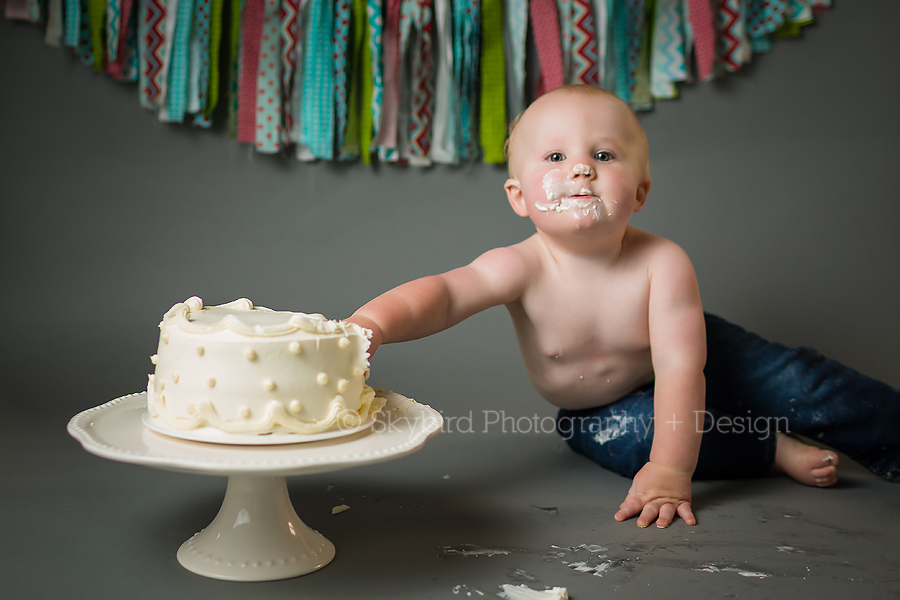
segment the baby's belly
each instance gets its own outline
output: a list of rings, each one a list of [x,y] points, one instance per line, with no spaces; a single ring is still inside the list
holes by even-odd
[[[558,407],[573,410],[596,407],[609,404],[654,381],[653,369],[649,357],[633,357],[610,360],[571,360],[548,358],[527,366],[533,384],[538,392],[547,400]]]

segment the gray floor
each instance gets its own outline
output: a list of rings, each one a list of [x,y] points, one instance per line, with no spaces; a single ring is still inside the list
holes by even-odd
[[[688,527],[681,521],[664,530],[614,522],[612,517],[630,482],[604,471],[571,452],[553,433],[482,432],[476,421],[470,433],[449,427],[415,454],[388,463],[323,474],[288,478],[289,491],[300,518],[335,543],[337,558],[319,572],[291,580],[257,583],[229,583],[196,576],[179,566],[174,555],[181,543],[212,521],[224,495],[226,478],[173,473],[103,460],[87,453],[65,433],[62,418],[55,428],[11,427],[0,440],[4,460],[0,516],[3,538],[0,577],[6,598],[345,598],[431,598],[494,597],[505,583],[525,584],[537,590],[563,585],[576,600],[619,595],[635,599],[667,597],[812,598],[896,598],[900,592],[900,569],[897,546],[899,486],[883,482],[844,460],[841,483],[831,490],[812,489],[782,478],[694,484],[698,526]],[[350,510],[332,516],[332,506],[348,504]]]
[[[524,582],[534,589],[565,585],[575,599],[602,598],[897,598],[900,594],[900,485],[884,483],[844,461],[841,484],[830,490],[810,489],[780,478],[695,484],[698,526],[642,529],[611,520],[630,483],[573,454],[554,434],[483,432],[477,416],[490,409],[521,417],[553,415],[527,382],[507,314],[491,309],[438,336],[378,351],[372,381],[438,408],[450,419],[476,415],[473,434],[450,428],[413,455],[380,465],[288,480],[300,516],[337,545],[336,560],[317,574],[280,582],[245,584],[208,580],[185,571],[174,558],[180,544],[212,521],[224,496],[225,478],[177,474],[103,460],[85,452],[64,430],[72,415],[145,386],[161,315],[174,303],[196,294],[212,305],[245,296],[266,307],[342,316],[394,284],[461,265],[489,248],[519,241],[533,230],[506,207],[503,168],[481,165],[426,169],[302,163],[257,155],[228,137],[220,120],[209,133],[161,123],[139,107],[137,89],[92,72],[61,50],[46,46],[37,27],[0,21],[0,314],[4,315],[0,375],[0,596],[4,598],[219,598],[493,598],[503,583]],[[897,190],[900,72],[896,35],[900,4],[893,0],[838,2],[797,40],[783,40],[745,71],[717,83],[685,86],[680,98],[642,116],[653,156],[653,187],[647,208],[634,218],[637,226],[677,241],[693,258],[706,308],[776,341],[807,346],[899,387],[900,207]],[[339,503],[351,510],[331,515]]]

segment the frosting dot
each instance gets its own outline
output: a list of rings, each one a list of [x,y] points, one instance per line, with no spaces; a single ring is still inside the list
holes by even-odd
[[[197,413],[198,412],[198,408],[197,404],[192,402],[187,407],[187,412],[192,415]]]
[[[160,390],[166,389],[165,388],[165,382],[163,379],[160,383]]]
[[[324,386],[328,384],[329,380],[327,373],[321,372],[317,375],[317,376],[316,380],[319,385]]]
[[[161,335],[161,340],[163,343],[168,344],[169,342],[170,336],[168,332],[166,332]]]
[[[252,348],[246,348],[244,351],[244,356],[247,360],[252,361],[256,360],[258,356],[257,352]]]
[[[365,371],[362,367],[357,366],[353,369],[352,374],[355,377],[359,377],[363,376]]]
[[[211,388],[215,386],[216,385],[216,381],[215,378],[211,377],[207,380],[207,385]]]
[[[295,414],[299,413],[302,409],[302,403],[298,400],[295,399],[290,402],[288,408],[290,412]]]
[[[338,344],[340,348],[344,349],[350,346],[350,342],[349,338],[345,337],[343,337],[339,339]]]
[[[158,356],[159,355],[155,354],[150,357],[150,362],[155,365],[156,365],[158,360]]]
[[[243,419],[247,419],[251,416],[251,412],[250,408],[244,405],[243,405],[238,408],[238,415]]]
[[[198,346],[196,349],[197,354],[201,356],[204,354],[205,350],[203,346]]]
[[[180,376],[177,372],[172,375],[172,379],[173,383],[178,383],[180,378]]]
[[[301,353],[302,351],[302,347],[299,341],[294,341],[289,344],[289,351],[294,354],[296,355]]]
[[[268,379],[264,379],[262,384],[264,389],[268,391],[273,391],[276,387],[276,386],[275,382],[271,379],[266,378]]]
[[[346,393],[348,391],[350,382],[346,379],[340,379],[337,384],[337,391],[342,394]]]

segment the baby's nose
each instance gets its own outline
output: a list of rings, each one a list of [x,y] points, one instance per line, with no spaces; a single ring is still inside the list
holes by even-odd
[[[574,180],[576,177],[581,176],[589,177],[593,176],[593,170],[590,166],[583,164],[577,164],[573,166],[573,167],[569,177]]]

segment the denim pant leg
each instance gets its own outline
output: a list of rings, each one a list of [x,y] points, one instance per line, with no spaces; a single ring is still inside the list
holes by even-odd
[[[720,318],[706,314],[708,350],[706,372],[707,384],[707,406],[731,415],[747,419],[747,423],[769,422],[771,428],[799,434],[837,449],[884,478],[893,479],[900,475],[900,391],[829,359],[807,347],[791,348],[768,341]]]
[[[654,432],[653,386],[649,385],[612,404],[583,410],[560,410],[557,419],[557,430],[573,450],[588,457],[607,469],[627,477],[633,477],[649,460]],[[727,424],[733,423],[732,417],[710,407],[705,414],[697,415],[696,425],[704,432],[694,479],[718,479],[762,476],[770,472],[774,459],[775,437],[760,436],[748,430],[737,432]]]

